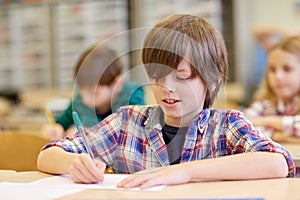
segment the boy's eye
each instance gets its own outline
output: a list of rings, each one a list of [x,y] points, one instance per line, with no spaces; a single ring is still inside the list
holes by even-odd
[[[174,73],[174,77],[178,80],[181,81],[185,81],[189,79],[190,79],[191,75],[191,74],[185,71],[178,71]]]
[[[180,80],[181,81],[185,81],[189,79],[191,77],[186,74],[180,73],[176,73],[178,74],[175,74],[176,79]]]
[[[188,77],[178,76],[176,76],[176,80],[177,79],[181,81],[184,81],[190,79]]]

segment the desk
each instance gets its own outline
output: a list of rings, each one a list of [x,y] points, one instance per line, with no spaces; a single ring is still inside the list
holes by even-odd
[[[20,105],[15,107],[14,108],[10,115],[6,116],[0,116],[0,130],[7,131],[17,131],[29,133],[39,134],[39,130],[41,130],[42,125],[47,124],[48,122],[43,111],[35,110],[31,110],[23,106]]]
[[[284,179],[271,179],[263,180],[241,181],[230,181],[208,182],[204,182],[192,183],[174,186],[169,186],[157,192],[149,191],[133,191],[111,190],[86,190],[81,192],[75,193],[59,198],[59,200],[84,199],[142,199],[140,200],[147,199],[180,199],[213,198],[256,198],[260,197],[266,200],[300,200],[300,178],[286,178]],[[0,171],[0,181],[23,182],[27,182],[51,176],[47,174],[39,172],[12,172],[8,170],[4,171]]]
[[[12,182],[25,183],[35,181],[44,178],[52,176],[52,175],[44,173],[37,171],[27,171],[19,172],[12,170],[0,170],[0,183],[3,182]]]

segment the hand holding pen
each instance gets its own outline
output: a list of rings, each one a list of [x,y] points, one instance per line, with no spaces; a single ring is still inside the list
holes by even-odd
[[[88,138],[83,127],[78,115],[76,112],[73,112],[73,116],[75,124],[82,138],[84,144],[87,150],[88,155],[84,153],[77,155],[73,162],[69,167],[69,173],[71,178],[74,182],[83,183],[93,183],[102,182],[104,178],[104,174],[106,166],[104,163],[96,159],[91,149]]]
[[[55,119],[53,115],[53,114],[49,108],[45,107],[44,108],[44,112],[47,119],[48,123],[43,125],[41,131],[42,135],[45,137],[51,139],[49,140],[54,140],[63,138],[65,134],[64,135],[64,130],[62,126],[60,124],[56,123]]]

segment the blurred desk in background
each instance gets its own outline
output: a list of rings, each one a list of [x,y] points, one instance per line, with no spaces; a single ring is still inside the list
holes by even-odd
[[[9,111],[2,115],[0,115],[0,131],[18,131],[32,133],[39,133],[43,124],[49,123],[45,116],[44,109],[47,104],[51,103],[60,108],[63,107],[63,110],[69,102],[72,97],[72,91],[62,90],[53,90],[47,89],[49,90],[37,90],[25,91],[19,94],[19,103],[15,105],[11,105]]]
[[[2,130],[3,131],[19,131],[27,133],[40,134],[40,132],[42,125],[48,123],[46,118],[44,112],[36,110],[31,110],[26,108],[22,106],[16,106],[9,115],[5,116],[0,116],[0,134]]]

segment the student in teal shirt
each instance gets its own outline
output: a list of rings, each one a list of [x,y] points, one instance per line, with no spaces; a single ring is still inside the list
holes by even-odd
[[[98,45],[93,45],[82,54],[74,69],[74,79],[76,84],[72,101],[66,110],[61,113],[55,120],[57,124],[51,125],[44,125],[42,131],[44,136],[51,139],[59,139],[77,132],[73,125],[74,123],[72,116],[72,111],[77,111],[85,127],[92,127],[122,106],[129,105],[145,105],[145,100],[143,87],[137,83],[125,80],[122,79],[121,75],[123,67],[119,58],[116,52],[110,48]]]

